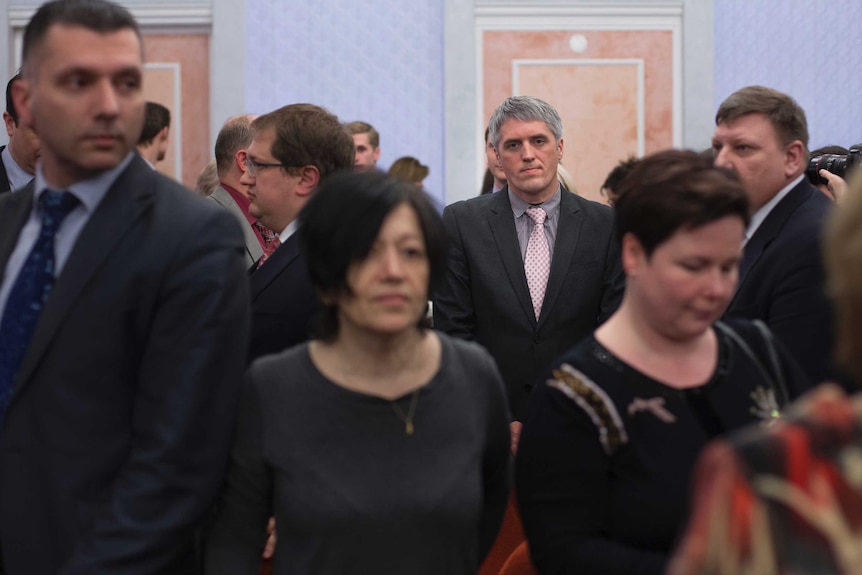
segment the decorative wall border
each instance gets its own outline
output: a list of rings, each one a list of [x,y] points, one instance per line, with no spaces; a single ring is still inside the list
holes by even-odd
[[[128,3],[124,5],[131,12],[141,27],[165,26],[169,27],[184,26],[211,26],[213,19],[213,7],[210,2],[202,3]],[[24,28],[39,7],[35,5],[13,5],[8,6],[9,27],[14,28]]]

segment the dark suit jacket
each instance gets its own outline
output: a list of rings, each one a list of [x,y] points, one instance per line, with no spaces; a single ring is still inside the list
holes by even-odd
[[[298,233],[294,234],[274,252],[258,270],[255,264],[250,270],[250,281],[252,316],[249,362],[261,356],[278,352],[309,339],[311,324],[319,308],[315,290],[312,284],[305,259],[299,248]]]
[[[565,191],[561,193],[560,216],[549,279],[540,318],[536,321],[527,283],[507,188],[500,191],[450,205],[444,211],[443,220],[452,242],[448,273],[445,284],[434,295],[434,327],[454,336],[476,341],[486,347],[496,361],[506,383],[514,419],[522,420],[529,391],[543,371],[558,356],[590,333],[616,309],[621,300],[624,283],[617,242],[613,232],[613,212],[609,207],[591,202]]]
[[[815,383],[834,376],[829,361],[833,340],[832,308],[825,291],[825,274],[822,259],[822,240],[823,224],[832,204],[825,196],[803,179],[774,208],[746,244],[740,266],[738,288],[724,316],[763,320],[787,348]]]
[[[41,315],[19,373],[0,434],[0,546],[5,574],[178,574],[191,572],[193,530],[217,494],[226,464],[241,383],[248,326],[248,296],[242,256],[242,236],[232,216],[156,172],[136,155],[84,226]],[[0,269],[2,273],[32,207],[34,185],[0,198]]]
[[[8,175],[4,163],[0,159],[0,193],[3,193],[11,191],[10,188]],[[4,151],[7,146],[0,146],[0,152]]]

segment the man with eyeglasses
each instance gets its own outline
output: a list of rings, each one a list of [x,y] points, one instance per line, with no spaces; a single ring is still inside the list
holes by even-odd
[[[247,150],[245,166],[246,170],[240,181],[248,187],[249,213],[276,234],[264,249],[264,253],[251,270],[250,281],[252,308],[252,324],[248,362],[262,355],[279,352],[308,338],[310,323],[317,309],[317,298],[298,246],[296,218],[320,183],[335,172],[352,170],[354,162],[354,146],[352,138],[335,116],[322,108],[311,104],[292,104],[259,117],[252,122],[253,139]]]

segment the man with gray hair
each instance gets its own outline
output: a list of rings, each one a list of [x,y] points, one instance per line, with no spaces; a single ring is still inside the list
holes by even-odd
[[[623,281],[618,247],[613,237],[613,213],[611,208],[562,191],[557,179],[557,166],[563,155],[562,121],[555,109],[546,102],[529,96],[513,96],[504,101],[494,112],[489,123],[489,137],[509,184],[499,192],[452,204],[444,210],[443,219],[452,241],[448,274],[444,284],[434,293],[434,327],[463,339],[474,340],[486,347],[495,359],[505,381],[514,420],[512,427],[514,451],[530,388],[552,360],[594,330],[616,309],[622,297]]]
[[[763,320],[788,349],[814,382],[835,377],[829,359],[832,346],[832,309],[825,290],[825,274],[822,258],[821,238],[823,225],[832,203],[806,180],[804,174],[808,161],[808,130],[804,111],[791,97],[775,90],[760,86],[748,86],[730,95],[718,108],[713,143],[715,164],[736,172],[745,187],[751,204],[752,218],[745,235],[744,253],[740,263],[737,289],[725,316]]]
[[[246,263],[249,268],[262,256],[266,243],[274,238],[275,234],[259,222],[249,211],[248,185],[242,183],[241,179],[246,170],[246,161],[247,149],[254,137],[250,126],[255,116],[246,114],[232,117],[227,120],[218,134],[215,146],[215,158],[219,184],[209,197],[213,201],[233,214],[239,222],[243,231],[246,249]]]

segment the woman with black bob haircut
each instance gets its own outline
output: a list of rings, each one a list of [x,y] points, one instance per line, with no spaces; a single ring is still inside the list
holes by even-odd
[[[621,184],[615,206],[626,289],[620,308],[596,331],[557,361],[534,389],[517,454],[516,481],[519,502],[532,557],[541,573],[664,574],[669,554],[685,523],[691,472],[699,452],[713,438],[752,422],[770,423],[780,416],[782,407],[810,385],[804,374],[764,326],[744,321],[718,322],[734,294],[749,209],[746,193],[735,177],[690,151],[667,150],[642,159]]]
[[[478,345],[453,339],[424,327],[430,282],[442,276],[445,264],[445,232],[434,208],[419,189],[378,172],[338,174],[327,179],[302,211],[298,232],[324,312],[317,339],[255,362],[250,369],[229,469],[207,551],[207,573],[257,574],[266,537],[267,518],[274,514],[278,531],[273,567],[276,574],[408,573],[413,574],[474,574],[499,530],[508,496],[509,415],[502,380],[491,357]]]
[[[366,258],[373,248],[384,219],[399,205],[404,204],[412,209],[419,225],[430,272],[429,289],[437,286],[446,273],[447,236],[439,215],[424,193],[416,193],[416,187],[405,186],[403,181],[380,172],[373,172],[366,177],[358,177],[354,174],[341,174],[318,192],[300,214],[300,244],[306,255],[312,281],[319,294],[347,294],[351,292],[347,276],[351,265]],[[315,333],[319,339],[332,340],[338,332],[338,307],[333,299],[323,295],[321,301],[323,309]],[[418,324],[420,329],[428,325],[424,314]]]

